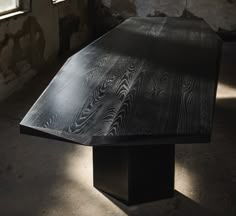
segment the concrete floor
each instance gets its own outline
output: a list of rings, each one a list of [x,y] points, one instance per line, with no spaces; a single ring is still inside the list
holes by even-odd
[[[0,216],[126,216],[182,216],[186,215],[197,216],[236,216],[236,132],[235,127],[236,113],[236,43],[224,44],[223,54],[217,100],[213,134],[211,143],[198,145],[176,145],[176,178],[175,182],[176,194],[174,198],[135,206],[128,207],[113,199],[98,192],[92,185],[92,148],[40,138],[23,135],[19,133],[18,124],[52,77],[54,69],[49,69],[50,73],[46,71],[37,77],[23,89],[19,92],[0,104]]]

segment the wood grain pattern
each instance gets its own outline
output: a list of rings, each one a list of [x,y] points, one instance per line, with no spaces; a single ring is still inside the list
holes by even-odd
[[[212,126],[218,73],[218,67],[221,45],[220,40],[203,20],[190,20],[174,18],[130,18],[120,25],[73,56],[68,60],[27,114],[20,124],[22,131],[32,133],[28,129],[41,132],[84,145],[134,145],[146,143],[151,144],[208,142],[210,138]]]

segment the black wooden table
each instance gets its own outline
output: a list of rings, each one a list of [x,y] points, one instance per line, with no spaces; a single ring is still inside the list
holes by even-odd
[[[134,204],[173,196],[174,186],[174,148],[177,143],[202,143],[210,141],[218,75],[221,41],[203,20],[197,19],[191,20],[172,18],[130,18],[120,25],[70,58],[61,69],[24,118],[20,124],[21,132],[86,145],[93,146],[94,182],[95,187],[114,196],[128,204]]]

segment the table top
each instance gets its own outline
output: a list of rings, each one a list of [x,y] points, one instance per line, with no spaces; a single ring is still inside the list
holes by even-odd
[[[55,139],[64,139],[75,143],[87,145],[133,145],[187,143],[210,142],[217,84],[221,45],[221,41],[203,20],[197,19],[190,20],[179,18],[139,18],[135,17],[129,19],[71,57],[67,61],[26,115],[20,124],[21,132],[41,136],[49,136]]]

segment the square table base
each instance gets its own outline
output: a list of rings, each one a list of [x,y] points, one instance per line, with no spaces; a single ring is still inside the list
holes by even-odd
[[[93,147],[94,187],[129,205],[142,203],[145,202],[155,201],[161,199],[173,197],[174,193],[174,173],[175,151],[175,147],[174,143],[169,145],[148,146],[116,147]]]

